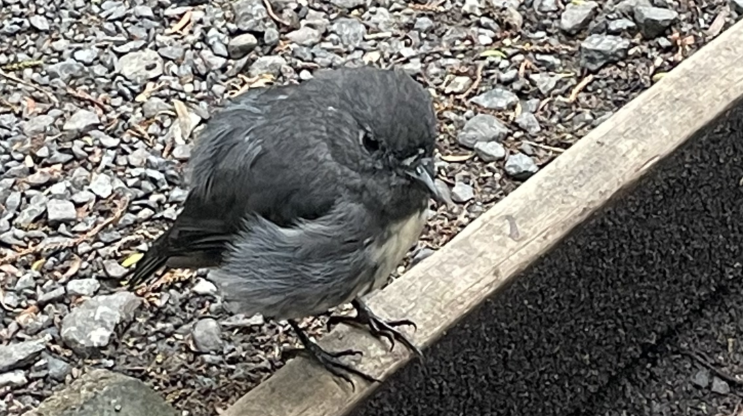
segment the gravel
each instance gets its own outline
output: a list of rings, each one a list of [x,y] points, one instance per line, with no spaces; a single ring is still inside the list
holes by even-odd
[[[425,235],[394,276],[405,271],[414,258],[430,255],[456,233],[668,71],[738,19],[739,1],[714,0],[701,4],[640,0],[580,2],[452,0],[427,4],[394,0],[273,1],[269,12],[263,0],[218,1],[194,7],[171,5],[171,1],[51,2],[47,0],[0,0],[0,69],[0,130],[0,299],[5,307],[0,316],[0,343],[22,354],[24,343],[43,340],[46,350],[1,373],[0,407],[12,416],[21,414],[92,368],[107,368],[146,381],[186,415],[211,415],[233,402],[283,365],[281,350],[299,345],[287,325],[248,316],[237,322],[223,312],[213,289],[190,273],[175,270],[163,276],[159,286],[136,298],[117,291],[131,263],[178,213],[188,189],[184,174],[194,139],[216,105],[248,88],[308,80],[317,69],[356,65],[397,66],[409,72],[434,93],[440,126],[437,184],[453,201],[433,214]],[[322,335],[325,316],[306,320],[314,336]],[[725,25],[712,31],[710,27],[718,16]],[[215,321],[199,320],[206,313]]]

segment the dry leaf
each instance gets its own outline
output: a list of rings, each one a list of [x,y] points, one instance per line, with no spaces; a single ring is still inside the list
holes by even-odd
[[[12,276],[16,276],[20,275],[20,271],[14,266],[10,264],[3,264],[1,265],[0,266],[0,271]]]
[[[188,10],[176,24],[170,28],[165,31],[165,34],[171,34],[182,31],[190,22],[192,17],[192,11]]]
[[[26,97],[26,105],[28,112],[29,115],[35,113],[36,109],[37,109],[36,104],[36,102],[30,97]]]
[[[35,305],[31,305],[20,313],[15,320],[22,326],[27,326],[23,324],[28,322],[28,320],[33,318],[39,311],[38,307]]]
[[[139,252],[135,252],[127,257],[121,264],[123,268],[128,268],[140,261],[144,254]]]
[[[156,84],[153,82],[148,82],[145,87],[144,91],[143,91],[135,97],[135,101],[138,102],[145,102],[150,98],[151,94],[157,90]]]
[[[190,124],[189,110],[185,104],[179,100],[174,100],[173,102],[178,119],[182,135],[185,140],[188,137]]]
[[[495,49],[490,49],[492,50],[486,50],[480,53],[480,57],[495,57],[506,58],[507,56],[506,54],[499,50]]]
[[[470,153],[471,154],[459,155],[442,155],[441,158],[444,161],[451,163],[458,163],[466,161],[472,158],[474,154]]]
[[[62,279],[66,280],[69,279],[77,273],[81,267],[82,261],[79,257],[75,255],[70,266],[66,272],[62,275]]]
[[[34,262],[31,267],[32,270],[37,272],[42,268],[46,261],[47,260],[42,258]]]
[[[722,30],[724,26],[726,20],[728,16],[729,10],[724,8],[715,18],[706,32],[706,35],[710,37],[716,37]]]
[[[654,82],[656,82],[663,78],[667,73],[663,72],[660,72],[653,75],[652,80]]]

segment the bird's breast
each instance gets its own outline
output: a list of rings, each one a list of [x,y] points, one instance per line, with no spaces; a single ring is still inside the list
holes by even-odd
[[[426,222],[426,209],[417,212],[405,219],[391,224],[386,230],[370,247],[370,253],[373,263],[377,266],[374,275],[374,280],[369,291],[377,290],[385,284],[389,276],[400,263],[406,254],[419,239]]]

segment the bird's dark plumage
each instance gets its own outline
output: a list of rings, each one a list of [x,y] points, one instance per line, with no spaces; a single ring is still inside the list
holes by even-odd
[[[159,267],[215,268],[210,275],[234,311],[248,314],[261,313],[269,318],[290,319],[323,313],[332,307],[350,301],[382,285],[418,237],[425,222],[428,199],[434,193],[432,159],[437,126],[430,95],[408,75],[395,70],[358,68],[318,72],[314,79],[295,85],[252,90],[225,105],[208,123],[195,144],[190,162],[191,188],[181,214],[138,263],[130,281],[132,286],[147,280]]]

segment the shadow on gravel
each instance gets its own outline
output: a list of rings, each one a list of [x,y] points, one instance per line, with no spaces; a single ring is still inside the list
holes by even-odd
[[[625,374],[674,336],[677,329],[690,326],[706,309],[725,302],[725,297],[742,296],[741,261],[743,243],[743,105],[739,105],[699,134],[611,205],[596,214],[509,286],[474,312],[427,352],[427,376],[416,361],[402,370],[355,412],[355,416],[390,415],[538,415],[542,416],[592,414],[593,404],[611,384],[620,383]],[[640,414],[653,414],[638,405]]]

